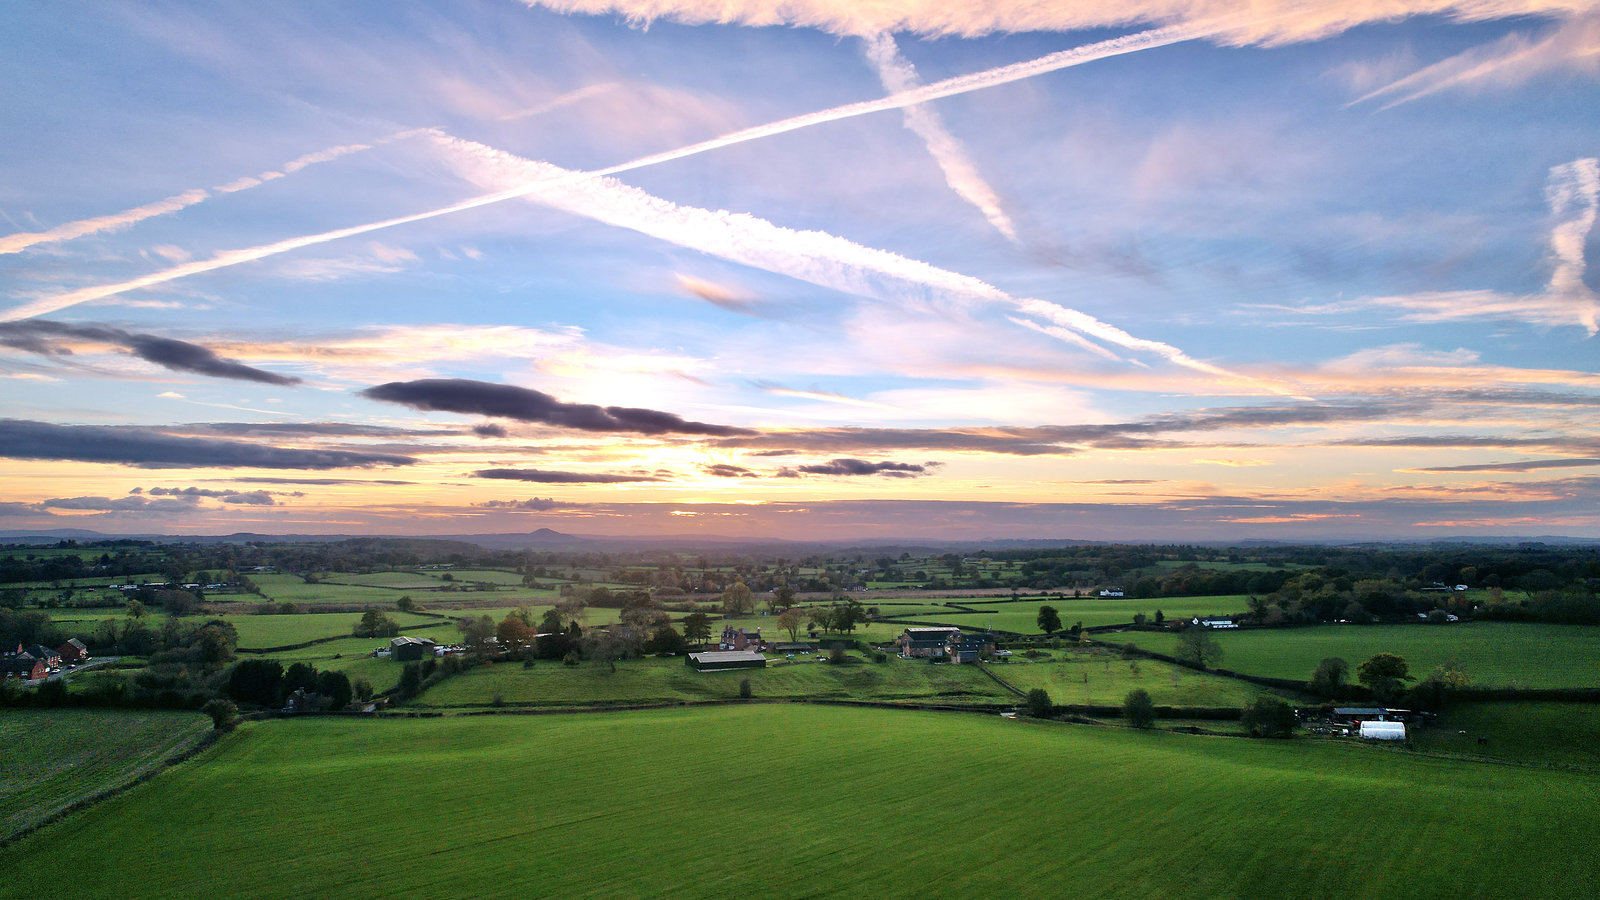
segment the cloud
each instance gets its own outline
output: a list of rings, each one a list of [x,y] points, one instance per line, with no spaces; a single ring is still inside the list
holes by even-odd
[[[98,512],[102,513],[136,511],[147,513],[176,512],[188,512],[194,509],[194,499],[184,498],[161,501],[153,501],[137,495],[119,498],[91,496],[49,499],[30,506],[36,511],[45,511],[56,509],[78,512]]]
[[[1600,466],[1600,457],[1584,458],[1548,459],[1513,462],[1414,468],[1401,471],[1409,472],[1441,473],[1460,472],[1521,472],[1548,469]]]
[[[660,477],[602,473],[581,473],[528,469],[497,468],[480,470],[472,473],[473,477],[504,480],[512,480],[552,484],[573,484],[596,483],[602,484],[623,483],[656,482],[661,481]]]
[[[213,351],[198,344],[154,335],[130,332],[104,325],[77,325],[36,319],[24,322],[0,322],[0,344],[35,354],[57,357],[71,355],[72,350],[61,342],[64,338],[120,346],[133,356],[174,371],[187,372],[220,378],[286,386],[299,384],[303,379],[270,372],[245,365],[235,360],[220,357]]]
[[[157,487],[147,490],[150,496],[168,496],[182,498],[211,498],[227,504],[269,506],[277,505],[272,492],[263,490],[247,491],[208,489],[192,487],[182,488],[170,488]],[[137,489],[131,493],[139,493]],[[294,496],[300,496],[297,491]]]
[[[170,436],[157,429],[135,426],[60,425],[18,419],[0,419],[0,458],[60,460],[121,464],[142,468],[239,468],[308,469],[357,468],[410,465],[418,460],[399,455],[333,450],[288,448],[255,444]]]
[[[962,146],[946,128],[935,107],[928,103],[904,107],[902,113],[906,127],[921,138],[944,175],[948,185],[956,194],[979,210],[994,228],[1014,243],[1018,241],[1016,229],[1002,207],[998,195],[978,171]],[[865,38],[864,52],[877,71],[886,90],[897,93],[919,87],[921,81],[911,63],[902,57],[891,33],[879,33]]]
[[[677,273],[676,278],[679,284],[685,291],[727,311],[748,315],[757,315],[756,309],[757,303],[754,297],[743,291],[716,283],[684,275]]]
[[[688,421],[674,414],[646,409],[565,403],[539,391],[515,386],[462,379],[424,379],[407,382],[393,382],[362,390],[362,395],[375,400],[396,403],[420,410],[482,415],[594,432],[726,436],[752,433],[746,429]]]
[[[1504,87],[1520,85],[1542,75],[1565,71],[1579,72],[1592,76],[1600,73],[1600,16],[1589,16],[1564,21],[1537,40],[1522,32],[1513,32],[1493,42],[1473,48],[1418,70],[1373,90],[1348,105],[1354,105],[1371,101],[1384,101],[1383,110],[1443,91],[1460,87]]]
[[[504,427],[497,424],[489,423],[485,423],[472,426],[472,431],[475,435],[485,438],[503,438],[507,436],[508,432]]]
[[[545,511],[558,509],[577,508],[585,506],[585,504],[556,500],[552,498],[544,498],[534,497],[526,500],[491,500],[478,505],[484,508],[523,511]]]
[[[540,6],[564,13],[622,17],[641,26],[660,19],[690,24],[734,24],[753,27],[788,26],[813,28],[838,36],[862,36],[885,33],[972,37],[1001,33],[1119,28],[1137,24],[1208,26],[1222,20],[1230,30],[1218,39],[1227,43],[1276,45],[1331,36],[1362,24],[1392,21],[1412,16],[1435,15],[1462,21],[1482,21],[1522,15],[1563,15],[1582,5],[1571,0],[1525,0],[1513,4],[1498,0],[1346,0],[1323,2],[1300,0],[1259,0],[1243,6],[1230,0],[1089,0],[1042,3],[1032,0],[990,0],[986,2],[953,3],[948,0],[899,0],[895,2],[861,2],[857,0],[522,0],[530,6]]]
[[[284,484],[322,486],[365,485],[414,485],[418,482],[399,480],[373,479],[313,478],[242,477],[227,479],[238,483],[261,484]]]
[[[928,474],[928,469],[939,464],[913,464],[888,461],[874,462],[851,458],[836,458],[826,463],[799,466],[798,471],[805,474],[840,476],[866,476],[877,475],[896,478],[910,478]]]

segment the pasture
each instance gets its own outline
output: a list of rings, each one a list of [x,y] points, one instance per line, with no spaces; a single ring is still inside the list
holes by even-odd
[[[1450,705],[1441,713],[1436,727],[1415,731],[1411,736],[1418,749],[1512,761],[1584,766],[1600,770],[1600,704],[1537,702],[1476,702]],[[1480,745],[1479,738],[1487,741]]]
[[[0,841],[49,817],[77,801],[129,782],[160,767],[166,759],[196,744],[212,727],[209,719],[196,713],[59,709],[45,711],[0,709],[0,815]]]
[[[1023,692],[1042,687],[1057,704],[1105,705],[1120,706],[1129,692],[1140,687],[1149,692],[1156,705],[1203,707],[1244,707],[1262,693],[1275,693],[1240,680],[1195,671],[1152,659],[1123,659],[1115,651],[1098,649],[1042,651],[1044,658],[1030,659],[1018,654],[1009,662],[990,666],[994,673]]]
[[[1407,659],[1412,675],[1420,680],[1438,666],[1454,660],[1476,686],[1537,688],[1600,687],[1600,628],[1529,623],[1465,622],[1451,625],[1333,625],[1286,629],[1224,631],[1212,633],[1225,652],[1220,667],[1248,674],[1307,680],[1323,658],[1342,657],[1349,663],[1353,680],[1356,667],[1376,653],[1393,652]],[[1114,643],[1132,642],[1145,649],[1171,654],[1178,643],[1176,634],[1131,631],[1098,636]]]
[[[1331,743],[1249,741],[1005,720],[998,717],[764,704],[606,714],[365,721],[296,720],[249,724],[194,761],[23,841],[0,858],[0,893],[33,896],[32,885],[71,884],[73,897],[527,897],[925,896],[933,885],[956,896],[1083,897],[1296,897],[1333,893],[1355,897],[1591,897],[1600,891],[1600,857],[1591,851],[1600,823],[1596,775],[1434,759]]]
[[[944,704],[1014,704],[1019,699],[973,666],[937,665],[891,657],[883,663],[874,663],[852,654],[845,664],[820,662],[810,655],[791,661],[776,658],[764,669],[697,673],[680,658],[647,658],[618,661],[615,673],[606,662],[586,661],[572,668],[557,661],[540,661],[528,669],[517,663],[481,666],[445,680],[422,695],[413,705],[439,708],[489,705],[496,695],[511,704],[551,706],[628,703],[685,702],[736,698],[742,678],[749,678],[755,696],[767,698],[855,699],[894,702],[926,702]]]
[[[1201,597],[1171,597],[1144,599],[1081,598],[1077,599],[1036,599],[994,602],[979,600],[956,601],[981,612],[975,614],[956,611],[915,617],[972,629],[993,628],[999,630],[1028,634],[1043,633],[1036,623],[1040,606],[1049,605],[1057,609],[1064,629],[1080,622],[1086,627],[1131,624],[1136,614],[1143,613],[1152,621],[1158,609],[1168,620],[1216,614],[1225,615],[1248,611],[1247,597],[1241,595]]]

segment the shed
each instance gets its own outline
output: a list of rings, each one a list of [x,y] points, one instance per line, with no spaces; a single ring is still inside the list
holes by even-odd
[[[1359,735],[1363,739],[1390,740],[1406,740],[1406,725],[1401,722],[1361,721]]]
[[[767,660],[763,654],[753,651],[707,651],[687,654],[687,664],[701,672],[737,669],[766,668]]]

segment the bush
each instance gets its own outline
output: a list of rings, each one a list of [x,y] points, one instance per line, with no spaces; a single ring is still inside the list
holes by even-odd
[[[739,697],[742,699],[750,699],[753,695],[753,691],[751,683],[748,677],[740,679],[739,688]]]
[[[1147,729],[1153,726],[1156,717],[1155,707],[1149,693],[1143,689],[1135,689],[1127,694],[1123,705],[1124,715],[1135,728]]]
[[[215,730],[226,730],[232,727],[235,723],[237,715],[237,707],[233,702],[219,697],[208,701],[201,709],[212,718]]]
[[[828,661],[831,664],[841,664],[847,661],[848,657],[842,646],[836,646],[829,652]]]
[[[1027,694],[1027,704],[1031,715],[1036,718],[1044,718],[1050,716],[1054,709],[1054,704],[1047,692],[1041,688],[1035,688]]]

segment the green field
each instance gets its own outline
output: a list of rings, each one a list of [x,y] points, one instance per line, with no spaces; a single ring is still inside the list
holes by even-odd
[[[1410,736],[1418,749],[1512,761],[1584,766],[1600,769],[1600,704],[1542,702],[1480,702],[1455,704],[1441,713],[1435,727],[1412,731]],[[1487,738],[1487,743],[1479,745],[1479,737]]]
[[[286,667],[296,662],[306,662],[321,670],[343,671],[352,679],[363,678],[370,682],[379,693],[399,684],[403,664],[386,658],[372,658],[371,651],[388,645],[388,638],[347,638],[318,644],[305,648],[259,655],[246,653],[238,655],[240,659],[272,659],[280,661]],[[459,638],[459,633],[453,628],[448,627],[414,632],[417,636],[426,636],[442,642],[449,642]]]
[[[915,618],[977,629],[987,628],[1029,634],[1043,633],[1037,624],[1038,609],[1045,604],[1056,607],[1064,629],[1080,622],[1086,627],[1133,623],[1134,614],[1143,613],[1153,621],[1156,611],[1161,610],[1167,619],[1188,618],[1204,615],[1241,613],[1248,609],[1247,598],[1241,595],[1202,597],[1171,597],[1155,599],[1035,599],[992,603],[979,600],[957,601],[982,612],[975,614],[964,614],[954,611],[939,615],[916,616]]]
[[[380,588],[338,584],[308,584],[298,576],[282,574],[260,574],[251,577],[266,598],[279,602],[292,602],[304,604],[321,603],[335,603],[357,605],[369,605],[385,608],[392,607],[399,595],[396,591]],[[259,598],[249,595],[236,595],[239,600],[246,602],[259,602]]]
[[[73,897],[570,897],[927,896],[931,891],[977,897],[1591,897],[1600,892],[1598,777],[1593,775],[1427,758],[1333,743],[1194,737],[946,714],[762,704],[609,714],[373,721],[293,720],[248,725],[196,760],[21,842],[0,857],[0,894],[37,897],[35,886],[71,884]]]
[[[810,656],[791,661],[776,659],[765,669],[700,673],[686,666],[684,658],[648,658],[620,661],[614,673],[606,663],[589,661],[570,668],[557,661],[540,661],[528,669],[517,663],[479,667],[451,678],[428,690],[414,705],[433,707],[488,706],[497,694],[507,703],[555,706],[638,702],[677,702],[732,698],[738,695],[740,680],[749,677],[755,697],[846,699],[953,704],[1014,704],[1018,699],[974,666],[938,665],[894,658],[876,664],[853,654],[845,664],[822,663]]]
[[[105,711],[64,709],[44,711],[0,709],[0,840],[49,817],[76,801],[129,782],[160,767],[167,758],[196,744],[211,728],[210,720],[194,713]]]
[[[1244,673],[1306,681],[1323,658],[1342,657],[1350,664],[1352,676],[1357,665],[1379,652],[1397,653],[1409,662],[1412,675],[1420,679],[1437,666],[1455,660],[1476,686],[1542,688],[1600,686],[1600,627],[1490,622],[1474,622],[1449,625],[1320,626],[1290,629],[1254,630],[1213,633],[1225,654],[1219,666]],[[1149,650],[1171,654],[1178,638],[1170,633],[1131,631],[1098,636],[1114,643],[1132,642]]]
[[[995,674],[1023,691],[1042,687],[1057,704],[1109,705],[1120,706],[1130,691],[1141,688],[1147,691],[1157,705],[1204,707],[1244,707],[1261,694],[1271,692],[1240,680],[1199,672],[1151,659],[1124,660],[1117,652],[1097,648],[1090,650],[1043,651],[1046,658],[1031,660],[1019,654],[1008,662],[991,665]]]
[[[235,625],[241,648],[284,646],[317,639],[349,636],[363,614],[358,612],[277,614],[268,615],[241,612],[212,616],[193,616],[184,620],[193,626],[218,617]],[[66,631],[86,634],[91,633],[100,621],[108,619],[120,620],[126,617],[120,612],[107,611],[99,614],[73,611],[52,615],[52,621]],[[402,627],[434,624],[442,621],[452,640],[458,634],[453,621],[405,613],[386,608],[384,613]],[[166,618],[165,614],[153,612],[145,614],[144,620],[150,627],[159,629]]]

